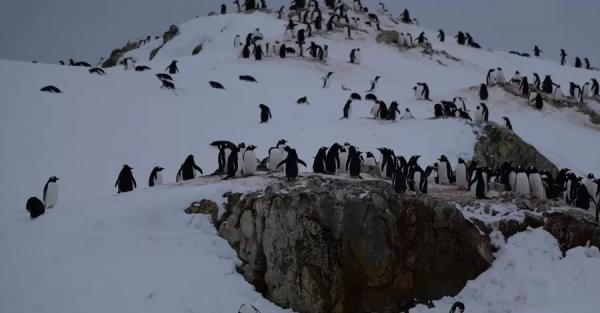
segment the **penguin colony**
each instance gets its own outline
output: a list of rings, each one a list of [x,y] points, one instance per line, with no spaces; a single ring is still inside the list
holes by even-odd
[[[407,160],[390,149],[382,147],[375,152],[363,152],[351,143],[336,144],[319,148],[313,161],[312,169],[315,174],[344,175],[358,179],[365,170],[375,168],[386,179],[390,180],[396,192],[402,195],[412,191],[417,195],[428,194],[428,184],[454,185],[459,189],[472,191],[478,199],[487,199],[492,185],[499,185],[516,196],[543,200],[563,198],[566,203],[587,210],[592,206],[596,206],[596,220],[599,212],[600,180],[590,174],[584,179],[563,168],[557,175],[534,167],[513,166],[509,161],[496,168],[479,167],[477,162],[460,159],[454,171],[448,158],[442,155],[436,163],[421,168],[418,161],[421,156],[412,156]],[[358,0],[350,7],[340,1],[325,0],[325,8],[321,8],[318,1],[294,0],[287,15],[283,6],[276,13],[280,19],[287,19],[282,41],[268,42],[258,27],[242,40],[239,34],[234,39],[233,46],[240,58],[260,61],[269,58],[305,57],[305,52],[313,59],[326,63],[329,47],[306,39],[313,37],[313,32],[330,32],[343,29],[348,40],[352,40],[352,31],[361,30],[359,22],[377,31],[382,31],[378,15],[373,13]],[[218,151],[217,162],[218,168],[211,175],[230,179],[255,175],[259,167],[270,172],[283,172],[289,181],[299,178],[300,166],[309,167],[283,139],[269,149],[268,156],[261,160],[257,158],[254,145],[236,144],[224,140],[211,143]],[[458,97],[450,100],[442,100],[434,104],[434,118],[459,118],[476,123],[486,123],[489,119],[489,111],[484,101],[490,97],[489,88],[506,84],[515,84],[533,107],[543,109],[542,93],[563,100],[562,88],[553,82],[549,75],[542,81],[537,73],[533,73],[532,83],[518,72],[508,82],[501,68],[489,69],[484,83],[479,86],[480,102],[473,111],[468,110],[465,99]],[[351,118],[352,101],[370,101],[372,118],[382,120],[409,120],[415,118],[407,107],[402,113],[396,101],[391,101],[389,106],[375,95],[382,76],[376,76],[368,85],[364,96],[342,85],[342,89],[351,93],[342,110],[342,119]],[[51,176],[43,188],[43,200],[33,197],[27,201],[26,207],[32,218],[36,218],[56,205],[58,200],[58,177]],[[588,98],[599,97],[599,87],[596,78],[580,86],[570,82],[568,97],[582,101]],[[204,171],[195,163],[193,155],[188,155],[176,174],[176,182],[197,179]],[[118,193],[130,192],[138,187],[130,165],[123,165],[114,185]],[[165,73],[156,74],[162,88],[176,90],[173,76],[179,73],[178,60],[173,60],[165,69]],[[399,45],[408,47],[423,46],[430,40],[422,32],[414,39],[411,33],[401,33]],[[426,82],[416,82],[413,89],[416,101],[431,101],[430,88]],[[162,167],[156,165],[148,179],[148,187],[163,185]],[[136,59],[126,58],[119,63],[127,70],[142,72],[152,70],[148,66],[136,65]],[[481,48],[471,35],[460,31],[455,37],[459,45]],[[69,65],[89,68],[90,74],[107,75],[103,69],[69,59]],[[243,6],[245,10],[268,9],[264,1],[245,0]],[[272,117],[270,107],[260,103],[259,123],[267,123]],[[353,48],[349,54],[349,64],[360,64],[362,58],[360,48]],[[410,17],[408,10],[404,10],[399,19],[403,24],[418,24],[417,20]],[[321,88],[329,89],[335,72],[329,72],[321,80]],[[577,56],[574,66],[579,68],[594,69],[586,57],[583,62]],[[252,75],[239,75],[240,82],[259,83]],[[49,93],[62,93],[56,86],[49,85],[40,89]],[[209,86],[215,89],[226,90],[220,82],[210,81]],[[444,31],[439,29],[437,39],[442,42],[446,39]],[[381,3],[377,14],[390,14]],[[566,65],[566,52],[561,49],[561,64]],[[504,117],[507,129],[513,130],[510,118]],[[544,52],[535,45],[534,56],[539,57]],[[305,96],[297,100],[297,104],[310,104]],[[228,14],[226,5],[221,6],[221,14]],[[242,12],[242,5],[236,1],[238,12]],[[454,310],[462,312],[465,308],[458,305]],[[150,40],[150,36],[139,44],[144,44]],[[348,14],[351,9],[355,14],[352,18]],[[325,20],[324,10],[330,14]],[[510,52],[524,56],[529,54]]]

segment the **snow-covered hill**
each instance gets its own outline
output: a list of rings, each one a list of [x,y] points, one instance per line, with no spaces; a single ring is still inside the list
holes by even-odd
[[[241,302],[259,303],[263,312],[280,311],[254,292],[234,270],[235,256],[204,219],[191,219],[180,210],[191,201],[222,194],[233,189],[245,190],[260,187],[260,180],[249,179],[206,186],[195,184],[148,189],[147,180],[152,167],[162,165],[166,182],[174,182],[177,169],[189,153],[207,174],[217,169],[217,151],[208,145],[216,139],[258,145],[257,154],[261,159],[278,140],[285,137],[303,159],[310,162],[319,147],[348,141],[368,152],[385,145],[404,155],[422,154],[421,164],[430,164],[443,153],[454,163],[460,157],[471,159],[479,126],[457,119],[432,119],[434,102],[464,96],[471,111],[479,103],[475,87],[482,83],[489,68],[502,67],[508,77],[517,70],[526,75],[551,75],[556,82],[566,87],[571,80],[580,84],[600,76],[597,72],[561,66],[553,61],[515,56],[501,51],[479,50],[435,40],[435,34],[412,25],[396,24],[382,17],[382,28],[415,34],[425,31],[435,50],[443,50],[460,61],[423,54],[417,48],[402,52],[393,46],[377,44],[373,28],[368,33],[354,32],[352,41],[345,39],[345,32],[320,33],[309,39],[329,46],[329,57],[326,63],[298,57],[257,61],[238,58],[232,40],[259,27],[268,41],[283,40],[285,22],[263,13],[201,17],[180,25],[181,34],[165,45],[153,61],[148,61],[149,52],[159,45],[156,41],[127,54],[153,69],[146,72],[125,71],[120,67],[106,69],[107,76],[90,75],[85,68],[6,61],[0,61],[0,72],[4,74],[0,88],[0,162],[3,168],[0,180],[0,246],[7,256],[0,258],[0,282],[0,310],[8,312],[112,312],[130,311],[233,312]],[[490,90],[490,119],[502,124],[502,116],[510,116],[515,132],[561,167],[569,167],[581,174],[600,173],[600,132],[587,117],[573,109],[559,109],[546,105],[541,112],[499,89]],[[392,122],[369,119],[371,106],[368,101],[354,101],[350,120],[340,120],[343,106],[351,92],[342,90],[341,84],[363,94],[376,75],[382,76],[376,94],[387,103],[397,100],[402,111],[409,107],[416,120]],[[33,224],[24,212],[25,201],[32,196],[41,197],[43,184],[52,175],[60,177],[59,205]],[[115,196],[114,182],[123,163],[132,166],[139,188],[133,193]],[[176,91],[162,89],[154,74],[161,72],[174,58],[179,61],[180,73],[175,75]],[[433,102],[415,101],[412,86],[421,81],[429,83]],[[262,102],[270,107],[274,118],[268,124],[259,124],[259,106]],[[362,65],[348,64],[348,54],[352,48],[362,49]],[[320,78],[330,71],[335,73],[331,89],[322,89]],[[52,84],[65,91],[61,94],[41,93],[39,88]],[[238,75],[253,75],[259,84],[239,81]],[[211,89],[209,80],[223,83],[225,90]],[[296,100],[306,95],[311,105],[296,105]],[[203,50],[193,57],[192,50],[202,42]]]

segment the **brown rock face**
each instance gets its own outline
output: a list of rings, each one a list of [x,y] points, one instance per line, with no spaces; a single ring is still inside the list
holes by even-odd
[[[298,312],[345,312],[398,312],[413,299],[428,300],[458,293],[469,279],[473,279],[488,268],[492,260],[489,240],[453,206],[428,199],[398,197],[393,191],[390,184],[384,181],[353,181],[312,176],[294,184],[277,183],[260,192],[243,195],[230,194],[224,217],[217,223],[220,234],[236,249],[243,264],[237,269],[269,299],[280,306],[290,308]]]
[[[209,200],[204,200],[192,203],[186,210],[185,208],[185,213],[190,214],[201,214],[210,215],[212,223],[216,223],[218,216],[218,208],[217,204]]]
[[[595,246],[600,246],[600,229],[599,225],[561,212],[557,212],[546,215],[546,217],[544,229],[554,236],[558,241],[563,252],[578,246],[585,246],[588,241]]]

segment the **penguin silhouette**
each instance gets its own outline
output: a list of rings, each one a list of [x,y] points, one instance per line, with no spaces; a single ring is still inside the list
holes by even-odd
[[[272,117],[271,112],[269,107],[263,104],[260,104],[259,107],[261,111],[261,112],[260,116],[261,120],[260,124],[268,122]]]
[[[26,209],[29,213],[31,219],[35,219],[45,213],[45,208],[44,204],[41,200],[36,197],[33,197],[29,198],[26,204]]]
[[[118,193],[122,193],[129,192],[136,188],[137,186],[135,179],[133,176],[132,172],[133,168],[130,167],[126,164],[125,164],[119,174],[117,180],[114,187],[118,187]]]
[[[196,175],[195,171],[199,171],[201,175],[203,172],[201,168],[195,164],[194,158],[192,154],[188,155],[184,162],[181,166],[177,174],[177,181],[184,181],[194,179],[196,178]]]
[[[287,158],[279,163],[277,166],[277,169],[285,164],[286,168],[285,167],[286,177],[289,180],[295,180],[298,176],[299,171],[298,164],[302,164],[305,167],[307,167],[306,163],[302,160],[298,158],[296,150],[291,148],[288,145],[284,150],[288,153]]]

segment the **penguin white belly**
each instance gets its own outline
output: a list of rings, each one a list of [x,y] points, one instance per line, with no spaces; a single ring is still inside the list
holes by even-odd
[[[596,195],[598,185],[593,181],[588,179],[586,179],[583,183],[587,190],[590,196],[597,202],[598,202],[598,198]]]
[[[584,85],[582,89],[582,93],[584,98],[590,98],[591,96],[591,92],[590,88],[586,85]]]
[[[531,188],[531,196],[535,199],[546,200],[546,193],[544,189],[544,184],[543,186],[541,175],[538,173],[533,173],[529,176],[529,180]]]
[[[346,163],[348,159],[348,153],[346,152],[340,152],[339,155],[340,162],[340,166],[337,171],[337,173],[345,173],[347,172],[346,167]]]
[[[379,104],[378,104],[375,102],[373,102],[373,105],[371,110],[371,114],[373,118],[377,119],[379,114],[378,115],[379,108]]]
[[[535,100],[537,96],[537,92],[530,92],[529,99],[529,104],[530,106],[534,106],[535,104]]]
[[[242,175],[243,165],[243,157],[245,150],[245,149],[238,152],[238,167],[235,175],[236,177],[240,177],[244,175]]]
[[[156,186],[162,185],[162,174],[159,172],[157,172],[155,177],[153,181],[155,187]]]
[[[283,159],[282,151],[279,149],[272,149],[269,155],[269,158],[268,167],[270,171],[278,171],[277,166]],[[280,170],[285,167],[283,165],[279,170]]]
[[[50,182],[52,183],[48,183],[47,190],[44,199],[45,204],[46,208],[51,208],[55,206],[57,202],[58,198],[58,187],[56,183]]]
[[[466,171],[466,166],[461,163],[457,165],[456,172],[456,184],[459,189],[464,190],[468,190],[468,185]]]
[[[449,185],[449,179],[447,171],[447,163],[445,162],[441,162],[440,161],[438,170],[439,184],[442,185]]]
[[[373,158],[370,157],[365,159],[365,163],[363,163],[367,166],[377,166],[376,162],[374,158]]]
[[[529,180],[526,173],[518,173],[516,176],[516,180],[514,193],[521,196],[528,198],[529,198],[530,194],[530,189]]]
[[[257,165],[256,156],[254,151],[246,151],[244,155],[243,166],[243,172],[245,176],[255,175]]]
[[[497,84],[504,84],[505,82],[505,77],[503,73],[504,72],[497,72],[496,75],[495,79]]]
[[[516,174],[515,172],[511,172],[509,175],[509,184],[512,190],[514,191],[515,187],[516,179]]]
[[[420,186],[421,178],[422,180],[421,173],[419,172],[415,172],[414,177],[414,185],[416,193],[419,194],[421,193]]]
[[[477,109],[474,114],[474,119],[476,123],[482,123],[484,121],[483,112],[482,110],[478,109]]]
[[[415,96],[417,100],[424,100],[424,94],[423,96],[424,87],[420,85],[419,84],[416,88],[415,92]]]
[[[563,197],[565,202],[569,202],[571,201],[570,196],[571,186],[571,182],[569,179],[566,184],[566,188],[565,190],[564,197]]]
[[[486,197],[489,191],[488,177],[487,173],[483,172],[482,174],[484,181],[484,194]]]

